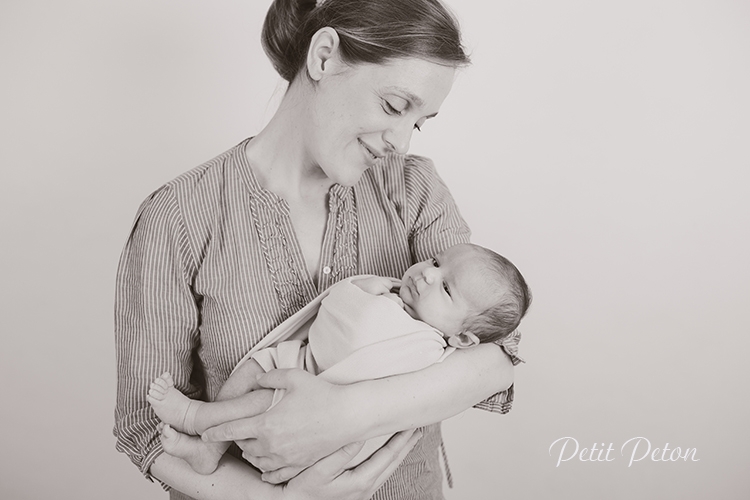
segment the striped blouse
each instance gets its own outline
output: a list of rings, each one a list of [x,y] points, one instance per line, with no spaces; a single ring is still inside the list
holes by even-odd
[[[150,480],[149,467],[162,451],[156,428],[159,421],[145,400],[149,383],[164,371],[172,373],[177,388],[190,397],[212,401],[238,361],[270,331],[329,286],[346,277],[361,274],[401,277],[408,267],[455,244],[468,241],[470,233],[448,190],[427,158],[391,155],[368,170],[354,187],[332,186],[329,192],[329,212],[324,238],[317,287],[309,274],[291,223],[287,202],[260,186],[244,154],[245,142],[168,183],[149,196],[140,207],[120,261],[117,276],[115,308],[115,330],[118,376],[114,431],[117,451],[126,453]],[[441,441],[439,423],[425,428],[423,437],[373,499],[442,499],[442,477],[437,457]],[[513,396],[513,387],[482,402],[476,407],[502,413],[509,411]],[[514,334],[501,344],[516,365],[519,334]],[[172,490],[170,499],[189,498]]]

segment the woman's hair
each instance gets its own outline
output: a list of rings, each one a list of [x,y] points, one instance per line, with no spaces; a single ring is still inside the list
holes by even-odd
[[[340,55],[345,63],[379,63],[399,57],[413,57],[451,66],[461,66],[470,63],[461,43],[460,29],[455,18],[439,0],[323,0],[318,4],[310,0],[275,0],[269,9],[263,26],[262,41],[264,49],[278,73],[288,82],[292,82],[304,64],[312,36],[322,27],[334,28],[340,37]]]
[[[499,290],[503,290],[502,296],[490,307],[468,318],[463,325],[464,330],[468,330],[477,336],[482,343],[493,342],[503,339],[515,330],[531,304],[532,298],[531,292],[524,278],[518,269],[506,258],[488,249],[475,245],[471,245],[482,253],[481,257],[487,265],[487,277]]]

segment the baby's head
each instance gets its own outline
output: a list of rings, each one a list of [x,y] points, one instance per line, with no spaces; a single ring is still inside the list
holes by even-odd
[[[399,294],[409,314],[441,331],[452,347],[470,347],[481,342],[491,342],[507,336],[518,326],[531,301],[531,293],[522,275],[510,261],[490,250],[471,244],[459,244],[445,250],[435,257],[411,266],[403,276]]]

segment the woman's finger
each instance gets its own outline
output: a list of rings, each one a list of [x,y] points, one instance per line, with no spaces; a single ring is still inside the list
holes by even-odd
[[[298,467],[284,467],[275,471],[267,472],[263,473],[261,477],[263,481],[273,484],[280,484],[288,481],[295,477],[304,470],[304,468]]]
[[[243,453],[242,458],[253,464],[253,468],[254,467],[262,472],[266,472],[269,473],[284,469],[284,467],[279,468],[276,461],[268,457],[260,457],[247,453]],[[300,470],[304,470],[304,467],[299,469]],[[300,473],[298,471],[295,475]],[[270,483],[272,481],[266,481]]]
[[[289,389],[294,385],[306,377],[315,377],[312,374],[297,368],[291,369],[277,369],[271,370],[258,376],[257,381],[260,386],[269,389]]]
[[[245,440],[236,440],[235,442],[238,446],[243,452],[243,456],[245,455],[257,457],[261,457],[268,456],[265,449],[261,445],[257,439],[247,439]]]
[[[237,441],[249,439],[258,437],[258,420],[262,415],[258,416],[226,422],[214,427],[207,429],[201,436],[204,441],[210,442]]]
[[[321,459],[310,468],[315,470],[324,476],[335,477],[341,473],[349,462],[357,455],[364,445],[364,441],[351,443],[341,448],[330,455]]]
[[[270,459],[266,457],[258,456],[243,452],[242,457],[256,468],[262,471],[269,471],[273,472],[272,466],[273,465]]]

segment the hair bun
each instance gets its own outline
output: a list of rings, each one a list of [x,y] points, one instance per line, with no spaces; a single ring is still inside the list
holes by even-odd
[[[301,66],[301,60],[305,55],[305,49],[307,45],[302,29],[306,18],[311,11],[315,9],[317,3],[313,0],[274,0],[267,13],[261,35],[263,48],[278,73],[286,80],[291,82]]]
[[[318,5],[312,0],[275,0],[269,9],[263,26],[262,41],[264,49],[279,74],[291,83],[304,66],[307,52],[312,36],[322,27],[330,27],[338,33],[340,40],[340,55],[343,61],[349,64],[366,63],[379,64],[389,59],[403,57],[412,57],[454,66],[469,64],[469,58],[461,44],[460,28],[455,18],[440,0],[324,0]]]

